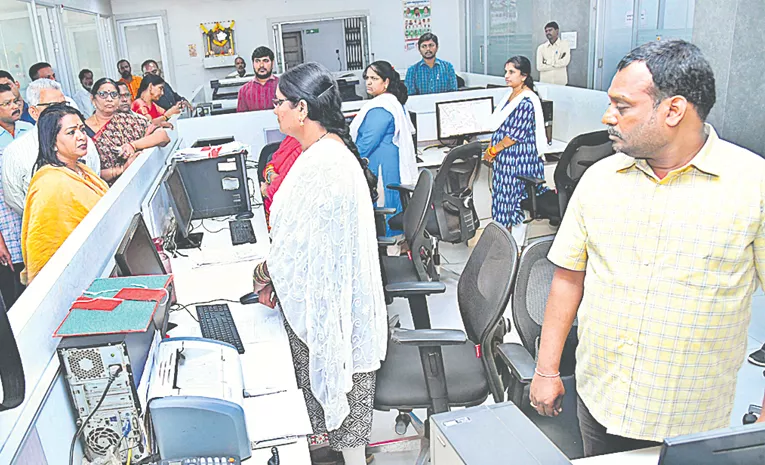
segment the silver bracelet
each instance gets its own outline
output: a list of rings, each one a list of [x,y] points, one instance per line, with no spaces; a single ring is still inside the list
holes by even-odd
[[[537,375],[544,378],[548,378],[553,379],[551,378],[556,378],[560,377],[560,372],[558,372],[554,374],[547,374],[541,373],[535,366],[535,370],[534,370]]]

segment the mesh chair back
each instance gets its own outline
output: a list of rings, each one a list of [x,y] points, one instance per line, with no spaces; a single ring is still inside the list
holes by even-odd
[[[432,273],[427,272],[433,268],[433,244],[425,228],[426,221],[426,215],[430,213],[434,180],[432,173],[428,170],[421,170],[415,189],[403,214],[403,226],[405,239],[410,248],[412,261],[419,277],[422,281],[433,279]]]
[[[536,360],[546,305],[553,278],[555,267],[547,258],[554,236],[549,236],[536,241],[528,245],[521,255],[512,300],[512,314],[514,323],[524,346]],[[565,344],[560,369],[562,375],[567,376],[573,374],[575,365],[574,358],[577,341],[576,336],[576,320]]]
[[[274,154],[278,149],[280,145],[280,142],[276,142],[267,144],[262,148],[259,156],[258,167],[258,178],[260,183],[265,182],[264,173],[266,166],[270,161]]]
[[[510,299],[512,287],[518,261],[518,248],[509,231],[497,223],[491,222],[484,230],[468,260],[458,283],[457,292],[459,308],[467,336],[474,344],[482,346],[482,359],[495,401],[500,402],[504,400],[504,391],[493,355],[496,344],[503,341],[495,339],[499,323]]]
[[[561,217],[563,217],[568,202],[578,182],[589,167],[596,162],[613,154],[612,142],[608,136],[608,132],[604,130],[579,135],[570,141],[561,157],[554,174],[554,178],[557,191]]]
[[[474,142],[453,149],[448,153],[441,166],[435,179],[433,198],[434,211],[438,230],[429,232],[439,236],[440,240],[452,243],[465,242],[474,236],[479,224],[473,201],[473,185],[479,174],[482,150],[480,142]]]

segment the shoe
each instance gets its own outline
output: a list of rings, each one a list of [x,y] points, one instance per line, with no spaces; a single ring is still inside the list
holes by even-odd
[[[328,446],[312,450],[309,449],[312,465],[344,465],[344,461],[342,453],[333,450]]]
[[[765,367],[765,346],[762,348],[752,353],[748,357],[748,361],[756,366]]]

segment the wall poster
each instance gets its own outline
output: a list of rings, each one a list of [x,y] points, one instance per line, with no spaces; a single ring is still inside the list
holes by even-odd
[[[403,12],[405,35],[405,50],[412,50],[417,48],[417,42],[420,36],[427,32],[431,32],[431,17],[432,11],[431,0],[403,0]]]

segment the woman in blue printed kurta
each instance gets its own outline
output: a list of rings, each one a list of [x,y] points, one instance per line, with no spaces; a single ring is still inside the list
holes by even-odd
[[[510,111],[491,138],[491,145],[487,150],[484,158],[493,162],[492,199],[492,218],[508,228],[521,224],[526,216],[520,206],[521,201],[527,197],[526,185],[517,176],[544,178],[544,166],[538,152],[537,141],[538,128],[537,121],[537,113],[533,100],[536,96],[533,92],[533,82],[530,76],[530,62],[524,57],[513,57],[507,62],[505,80],[513,90],[506,102],[501,102],[495,114],[501,116]],[[543,193],[547,188],[543,188],[539,193]]]

